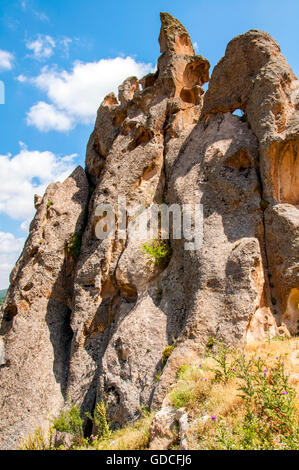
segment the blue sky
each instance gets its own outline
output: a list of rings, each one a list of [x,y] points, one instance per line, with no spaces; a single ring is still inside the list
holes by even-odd
[[[51,180],[63,180],[77,164],[84,165],[86,144],[94,123],[96,110],[105,94],[116,90],[119,83],[127,76],[134,75],[141,76],[154,69],[159,53],[158,37],[160,28],[159,11],[167,11],[179,19],[186,27],[198,52],[210,60],[211,70],[224,54],[225,48],[230,39],[253,28],[269,32],[279,43],[283,52],[295,73],[299,75],[298,45],[299,33],[298,28],[299,0],[181,0],[141,2],[134,0],[119,1],[83,0],[0,0],[0,79],[5,85],[5,104],[0,104],[0,289],[8,286],[8,275],[21,250],[28,232],[28,223],[34,214],[33,203],[33,193],[42,193]]]

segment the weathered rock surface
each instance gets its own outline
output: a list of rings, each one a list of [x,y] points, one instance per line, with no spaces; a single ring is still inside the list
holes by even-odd
[[[82,230],[85,222],[85,211],[88,200],[88,183],[84,170],[79,166],[64,183],[51,184],[47,189],[42,199],[36,199],[37,212],[30,228],[30,233],[21,256],[11,274],[11,284],[2,310],[3,314],[1,331],[4,351],[0,372],[0,407],[1,411],[0,432],[0,448],[8,448],[16,446],[19,438],[24,438],[39,424],[46,423],[50,413],[57,413],[64,404],[70,347],[72,336],[70,321],[74,260],[67,250],[67,244],[74,234]]]
[[[268,208],[265,212],[266,239],[269,265],[270,284],[272,291],[272,297],[276,314],[286,325],[292,335],[298,334],[299,292],[299,260],[298,256],[299,238],[299,210],[291,204],[278,204]]]
[[[234,346],[283,334],[297,334],[299,314],[299,215],[299,157],[298,81],[281,53],[278,44],[266,33],[254,29],[232,40],[227,47],[225,56],[214,69],[207,93],[201,86],[209,80],[209,61],[195,53],[189,35],[180,22],[166,13],[161,13],[160,55],[156,72],[140,79],[131,76],[119,87],[118,100],[112,92],[106,96],[98,111],[95,127],[87,145],[86,172],[79,168],[62,184],[50,185],[43,198],[36,198],[37,213],[23,252],[11,276],[11,285],[4,305],[0,342],[0,366],[1,448],[17,447],[17,440],[44,423],[49,413],[55,414],[65,405],[66,399],[77,404],[84,411],[92,411],[97,401],[107,400],[110,419],[118,426],[137,418],[142,406],[159,407],[176,376],[179,365],[195,359],[211,337]],[[96,209],[102,202],[115,208],[117,229],[121,227],[122,217],[118,210],[118,196],[127,199],[127,222],[132,224],[140,219],[135,207],[142,204],[149,213],[156,204],[202,204],[202,247],[191,251],[184,249],[186,240],[169,237],[173,257],[164,265],[150,265],[141,250],[141,242],[125,232],[122,237],[109,234],[103,241],[96,237],[96,227],[102,220]],[[184,434],[188,423],[187,417],[164,408],[156,417],[151,429],[151,447],[166,448],[171,441],[171,427],[176,419],[180,428],[181,448],[185,448]],[[74,234],[83,232],[79,257],[74,259],[65,247]],[[175,347],[166,364],[162,364],[162,350],[174,342]],[[242,118],[231,114],[238,108],[245,112]],[[93,188],[91,198],[87,179]]]

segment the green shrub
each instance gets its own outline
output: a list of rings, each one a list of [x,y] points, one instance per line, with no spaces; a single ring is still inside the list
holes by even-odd
[[[232,360],[228,358],[229,352],[228,348],[224,345],[220,345],[217,354],[213,354],[213,358],[217,365],[217,368],[210,369],[214,372],[214,382],[221,382],[227,384],[230,378],[236,375],[237,367],[237,360]]]
[[[189,404],[194,403],[198,400],[198,395],[196,391],[192,386],[188,386],[188,384],[181,384],[183,385],[175,389],[171,392],[169,396],[173,407],[177,409],[188,406]]]
[[[90,185],[89,188],[89,196],[90,198],[95,190],[95,186],[94,185]]]
[[[172,250],[167,240],[156,239],[142,244],[142,250],[140,250],[141,253],[146,254],[150,261],[150,263],[160,266],[164,267],[168,264],[172,254]]]
[[[103,402],[105,401],[100,401],[102,402],[97,403],[94,412],[93,416],[92,416],[88,413],[86,413],[86,417],[87,415],[93,422],[96,428],[97,436],[98,438],[103,439],[109,439],[111,435],[111,432],[107,416],[107,405]]]
[[[155,375],[155,379],[154,380],[156,384],[159,380],[162,374],[163,370],[161,368],[158,373]]]
[[[183,364],[178,368],[177,375],[177,380],[181,379],[182,375],[186,372],[189,367],[187,364]]]
[[[239,355],[237,376],[241,382],[239,388],[246,412],[242,420],[238,422],[230,432],[224,429],[222,422],[219,426],[217,440],[221,448],[229,449],[233,448],[244,450],[298,449],[299,443],[299,431],[296,419],[295,396],[295,390],[289,386],[282,359],[278,358],[275,366],[268,370],[264,361],[260,358],[247,361],[244,356]]]
[[[19,440],[19,450],[54,450],[53,443],[53,438],[54,432],[52,427],[50,427],[47,434],[46,434],[42,428],[38,428],[34,431],[33,435],[29,435],[25,440]]]
[[[67,248],[68,252],[76,259],[78,258],[80,253],[82,240],[83,233],[81,231],[76,233],[72,236],[72,237],[71,241],[68,243]]]
[[[208,349],[212,349],[214,345],[216,342],[216,338],[212,337],[210,337],[207,342],[206,344],[206,348]]]
[[[52,200],[51,202],[50,200],[47,204],[47,208],[50,208],[53,204]]]
[[[53,418],[52,423],[53,429],[59,432],[67,433],[71,434],[79,440],[83,438],[83,420],[80,415],[80,410],[76,406],[72,406],[70,409],[60,413],[57,417]]]
[[[268,201],[267,201],[263,199],[261,199],[260,205],[261,209],[265,210],[269,205]]]
[[[162,352],[162,362],[163,366],[165,365],[173,350],[175,346],[174,344],[167,346]]]
[[[162,289],[158,289],[156,293],[156,300],[157,302],[161,301],[163,295],[163,291]]]

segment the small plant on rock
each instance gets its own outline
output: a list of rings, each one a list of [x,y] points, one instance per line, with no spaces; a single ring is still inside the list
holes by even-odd
[[[246,409],[246,413],[243,422],[239,425],[240,444],[242,449],[272,449],[276,447],[292,449],[298,448],[299,440],[299,431],[296,421],[295,398],[295,390],[289,386],[288,377],[285,373],[282,359],[279,357],[275,365],[269,371],[264,361],[260,358],[247,361],[244,357],[239,360],[239,371],[238,376],[242,382],[240,388],[241,396],[245,403]]]
[[[103,400],[102,401],[97,403],[92,417],[90,413],[86,413],[86,416],[93,421],[94,424],[97,432],[97,438],[100,439],[109,439],[111,435],[111,432],[107,415],[107,404],[105,404]]]
[[[53,429],[59,432],[66,433],[73,435],[77,444],[78,444],[84,441],[83,430],[83,420],[80,415],[80,410],[76,406],[72,406],[70,409],[60,413],[60,415],[52,419],[52,423]]]
[[[78,258],[80,253],[82,240],[83,233],[81,231],[76,233],[72,236],[72,237],[71,241],[68,243],[67,247],[68,253],[69,253],[76,259]]]
[[[167,346],[162,352],[162,363],[164,367],[166,363],[171,354],[172,353],[175,346],[174,344]]]
[[[216,342],[216,338],[212,337],[210,337],[207,342],[206,345],[206,349],[208,350],[212,350],[212,349]]]
[[[167,240],[155,239],[150,242],[146,242],[142,244],[142,249],[140,252],[147,255],[151,264],[154,264],[162,267],[167,266],[171,258],[172,250]]]
[[[218,367],[211,369],[214,373],[214,382],[221,382],[227,384],[230,378],[236,375],[237,367],[236,361],[229,360],[228,357],[229,352],[227,347],[223,345],[220,345],[216,355],[214,355],[213,358],[216,363]]]

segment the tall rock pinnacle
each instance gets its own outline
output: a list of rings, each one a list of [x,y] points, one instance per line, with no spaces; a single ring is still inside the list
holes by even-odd
[[[159,407],[176,376],[179,366],[202,351],[212,337],[233,347],[271,337],[297,333],[299,292],[299,239],[298,154],[299,132],[298,81],[280,51],[278,44],[266,33],[254,30],[232,39],[209,80],[209,60],[195,54],[190,37],[180,22],[167,13],[161,13],[160,55],[156,72],[141,78],[129,77],[119,86],[118,97],[109,93],[99,107],[94,129],[87,145],[85,171],[80,167],[63,183],[50,184],[43,198],[36,198],[36,213],[23,251],[11,275],[11,284],[1,313],[0,360],[0,448],[17,448],[19,437],[24,438],[38,426],[46,426],[49,415],[57,413],[71,402],[79,406],[83,417],[85,411],[92,412],[97,402],[106,401],[111,422],[117,427],[134,420],[140,415],[140,406]],[[119,222],[117,207],[119,196],[126,198],[128,223],[141,220],[133,209],[142,204],[148,214],[157,204],[203,206],[202,246],[195,250],[184,250],[184,240],[170,235],[171,254],[163,264],[150,264],[141,249],[141,242],[126,232],[125,238],[108,236],[103,241],[96,237],[96,226],[100,219],[96,208],[103,203],[115,208],[117,226]],[[162,351],[170,344],[174,344],[173,351],[162,371]],[[237,108],[245,113],[241,118],[232,114]],[[201,86],[210,80],[206,94]]]

